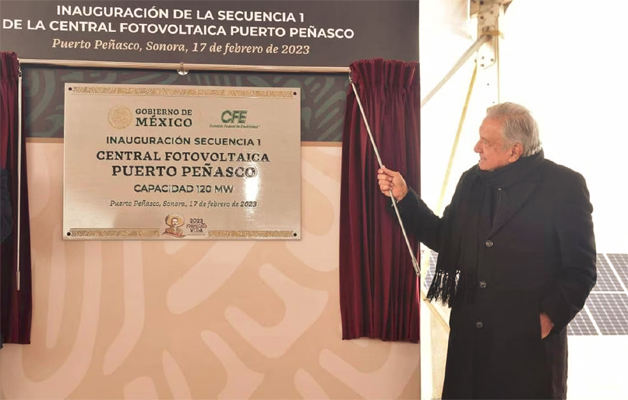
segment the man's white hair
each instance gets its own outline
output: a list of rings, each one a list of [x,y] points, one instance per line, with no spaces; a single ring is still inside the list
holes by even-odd
[[[522,156],[527,157],[536,154],[542,149],[537,122],[535,120],[528,109],[518,104],[509,102],[504,102],[487,108],[487,118],[502,120],[502,127],[501,132],[505,147],[519,142],[523,148]]]

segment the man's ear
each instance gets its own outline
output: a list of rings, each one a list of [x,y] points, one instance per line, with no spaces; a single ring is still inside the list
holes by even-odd
[[[510,162],[514,162],[516,161],[522,156],[523,152],[523,147],[521,143],[516,143],[512,146],[511,147],[510,151],[509,160]]]

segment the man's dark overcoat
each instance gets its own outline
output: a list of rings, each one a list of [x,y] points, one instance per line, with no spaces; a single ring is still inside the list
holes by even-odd
[[[544,159],[541,151],[539,165],[515,181],[489,188],[490,213],[481,217],[475,234],[461,236],[463,241],[470,241],[477,249],[477,265],[471,290],[473,295],[453,302],[450,320],[450,333],[443,396],[449,399],[530,399],[565,398],[567,370],[567,325],[582,307],[596,280],[596,253],[589,195],[584,178],[576,172]],[[463,174],[451,203],[441,218],[437,217],[412,190],[398,203],[406,228],[435,252],[452,251],[446,248],[445,228],[452,218],[460,218],[466,213],[478,211],[466,207],[465,197],[456,199],[466,180],[481,172],[475,166]],[[555,324],[549,336],[541,340],[540,315],[544,311]]]

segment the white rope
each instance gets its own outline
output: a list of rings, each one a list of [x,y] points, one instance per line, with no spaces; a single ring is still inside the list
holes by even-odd
[[[362,117],[364,123],[367,129],[368,134],[380,168],[384,167],[383,166],[376,143],[375,142],[363,108],[360,99],[360,97],[350,75],[349,80],[354,92]],[[389,192],[395,212],[397,216],[406,244],[410,254],[414,269],[416,274],[420,277],[420,268],[407,236],[399,211],[396,204],[396,202],[391,189]]]

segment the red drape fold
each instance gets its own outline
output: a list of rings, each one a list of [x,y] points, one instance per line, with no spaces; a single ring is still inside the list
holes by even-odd
[[[377,179],[378,163],[351,86],[348,93],[343,134],[340,224],[340,299],[343,339],[351,339],[361,337],[377,338],[388,341],[404,341],[417,342],[419,338],[419,290],[418,282],[407,247],[389,200],[379,190]],[[401,172],[409,185],[418,190],[420,186],[420,149],[419,139],[420,125],[419,72],[417,63],[376,59],[357,61],[350,66],[352,79],[355,84],[383,163],[389,168]],[[409,236],[415,255],[418,249],[418,241]]]
[[[25,137],[18,134],[18,124],[19,110],[18,106],[19,64],[16,53],[0,52],[0,75],[1,94],[0,109],[0,166],[8,171],[8,185],[13,216],[12,234],[0,245],[0,316],[2,337],[6,343],[30,344],[31,319],[32,313],[30,231],[26,166]],[[20,286],[18,291],[18,257],[20,269]],[[18,165],[18,153],[21,149],[20,165]],[[18,219],[18,191],[19,193],[19,222]],[[22,179],[18,181],[18,170]]]

